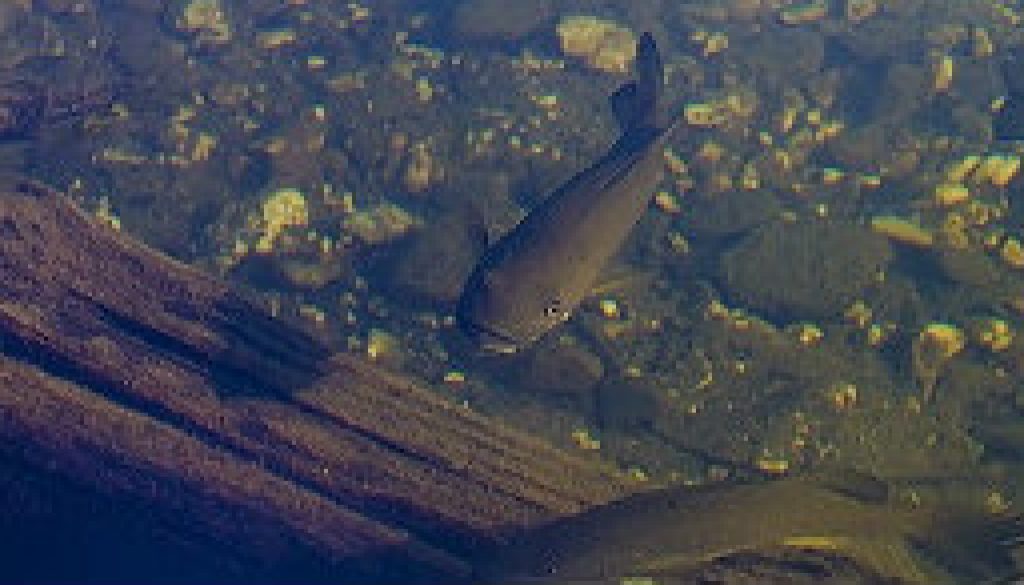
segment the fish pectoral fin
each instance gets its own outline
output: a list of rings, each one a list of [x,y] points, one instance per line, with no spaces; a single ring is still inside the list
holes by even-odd
[[[598,297],[611,295],[624,296],[634,296],[633,293],[641,291],[652,286],[658,275],[653,271],[643,270],[621,263],[615,263],[612,265],[604,268],[593,285],[588,291],[587,297],[592,299]]]
[[[888,483],[868,472],[846,467],[836,467],[828,469],[824,469],[814,476],[815,483],[830,491],[865,504],[873,504],[878,505],[886,503],[889,498],[890,487]]]

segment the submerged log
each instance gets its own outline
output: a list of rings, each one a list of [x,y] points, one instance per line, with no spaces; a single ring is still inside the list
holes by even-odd
[[[0,456],[109,499],[151,509],[162,527],[181,541],[215,543],[208,549],[233,560],[251,575],[280,566],[281,559],[305,559],[331,578],[371,560],[451,579],[467,574],[463,555],[476,544],[620,497],[630,485],[610,468],[563,452],[445,400],[401,376],[385,372],[353,355],[333,354],[313,336],[270,317],[260,306],[222,281],[177,262],[90,218],[57,192],[28,181],[0,183]]]

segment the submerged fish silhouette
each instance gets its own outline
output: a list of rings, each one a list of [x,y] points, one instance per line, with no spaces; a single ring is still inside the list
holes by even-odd
[[[551,585],[571,583],[622,583],[629,577],[661,583],[691,582],[687,575],[712,561],[745,552],[770,554],[781,548],[835,553],[878,575],[880,580],[917,585],[952,585],[956,583],[994,583],[993,579],[1015,572],[1011,547],[999,544],[1020,531],[1014,512],[995,514],[985,507],[985,495],[991,489],[982,481],[910,484],[907,491],[894,489],[888,482],[848,469],[763,482],[737,485],[682,486],[640,493],[513,537],[503,545],[480,552],[476,582],[497,585]],[[915,494],[914,501],[896,495],[908,491]]]
[[[623,133],[603,157],[559,187],[507,234],[486,251],[467,280],[458,303],[456,314],[459,326],[483,348],[508,354],[529,345],[566,319],[590,291],[602,267],[617,250],[646,210],[650,197],[663,173],[662,145],[673,124],[664,127],[658,124],[657,111],[663,83],[663,65],[652,35],[645,33],[638,42],[634,81],[624,84],[609,99]]]

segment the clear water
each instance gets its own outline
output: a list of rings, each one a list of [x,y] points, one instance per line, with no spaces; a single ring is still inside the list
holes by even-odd
[[[85,208],[166,253],[252,290],[329,339],[333,346],[412,377],[450,399],[588,457],[602,458],[649,485],[728,483],[733,477],[772,476],[826,468],[855,468],[894,482],[981,482],[986,488],[967,496],[1012,508],[1020,497],[1024,392],[1024,224],[1020,162],[1024,149],[1005,116],[1018,90],[1024,7],[1012,0],[758,2],[525,0],[515,5],[483,0],[283,1],[9,0],[0,4],[0,103],[12,105],[0,121],[0,166],[65,190]],[[566,324],[516,356],[485,356],[469,346],[453,322],[454,299],[482,248],[480,232],[492,238],[508,230],[551,190],[600,156],[617,135],[606,97],[629,78],[630,40],[644,30],[654,33],[666,63],[664,116],[688,118],[668,142],[665,177],[650,208],[589,298]]]

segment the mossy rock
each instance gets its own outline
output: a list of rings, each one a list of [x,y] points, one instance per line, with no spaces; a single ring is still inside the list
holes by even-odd
[[[809,221],[793,223],[780,222],[769,225],[751,234],[723,255],[721,265],[721,282],[732,302],[768,317],[788,321],[802,319],[835,317],[878,282],[878,276],[889,264],[892,254],[889,243],[862,225]]]
[[[508,42],[520,40],[536,32],[551,22],[554,16],[554,10],[551,0],[520,0],[516,2],[507,2],[503,0],[464,0],[455,8],[452,18],[452,34],[460,40],[475,41]]]

